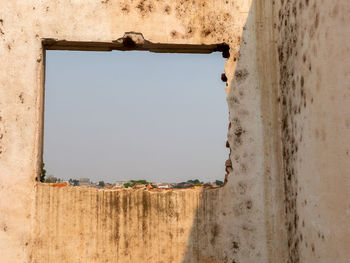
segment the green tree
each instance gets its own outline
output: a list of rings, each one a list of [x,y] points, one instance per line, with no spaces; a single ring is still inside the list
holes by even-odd
[[[134,186],[128,182],[124,184],[124,187],[127,188]]]
[[[134,185],[139,184],[148,185],[148,181],[141,179],[143,180],[131,180],[124,184],[125,189],[126,188],[136,186]]]
[[[104,188],[105,186],[105,185],[104,181],[99,181],[98,186]]]
[[[145,180],[138,180],[137,182],[138,184],[142,184],[146,185],[149,183]]]
[[[75,179],[69,179],[69,184],[74,186],[78,186],[79,184],[79,180]]]
[[[188,180],[187,183],[196,185],[197,184],[202,184],[204,183],[198,180],[200,179],[195,179],[193,180]]]
[[[221,186],[225,183],[224,182],[219,180],[217,180],[215,181],[216,185]]]
[[[200,184],[200,181],[197,179],[196,179],[192,181],[194,182],[192,183],[196,184]]]

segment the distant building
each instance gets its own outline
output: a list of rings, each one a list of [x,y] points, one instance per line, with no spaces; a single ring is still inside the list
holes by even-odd
[[[57,178],[51,175],[50,175],[46,177],[45,180],[46,183],[56,183],[57,182]]]
[[[142,184],[136,184],[132,187],[135,189],[142,189],[146,188],[146,185]]]
[[[124,180],[122,181],[117,181],[115,182],[115,186],[122,186],[126,183],[128,182]]]
[[[105,184],[104,188],[108,189],[112,189],[113,188],[112,184],[108,183],[105,183]]]
[[[166,183],[160,183],[156,184],[157,188],[164,189],[172,188],[172,186],[170,184]]]
[[[88,178],[80,178],[79,181],[79,185],[82,186],[89,186],[90,184],[90,179]]]

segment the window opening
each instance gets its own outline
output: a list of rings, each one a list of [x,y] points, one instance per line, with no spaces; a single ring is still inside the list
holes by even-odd
[[[223,69],[224,61],[220,53],[196,54],[153,53],[145,51],[84,52],[80,51],[46,51],[45,104],[43,168],[44,181],[50,183],[59,183],[104,188],[127,187],[142,188],[146,187],[163,189],[197,187],[217,187],[223,184],[225,173],[225,161],[229,153],[225,145],[227,134],[228,112],[226,101],[225,87],[220,78]]]

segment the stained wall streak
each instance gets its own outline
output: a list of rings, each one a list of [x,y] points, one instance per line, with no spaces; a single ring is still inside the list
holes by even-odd
[[[38,226],[34,243],[37,248],[33,256],[40,262],[72,262],[181,262],[189,244],[195,253],[188,263],[201,256],[202,252],[198,249],[202,243],[210,243],[214,245],[220,233],[221,226],[217,224],[218,204],[221,190],[184,190],[155,192],[143,190],[98,190],[93,188],[75,187],[57,187],[41,184],[37,192],[37,208]],[[191,231],[195,231],[197,235],[191,235]],[[200,199],[204,200],[202,205]]]

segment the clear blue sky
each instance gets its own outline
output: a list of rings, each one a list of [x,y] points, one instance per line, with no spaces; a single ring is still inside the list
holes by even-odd
[[[178,182],[197,178],[205,181],[225,178],[224,164],[228,154],[225,144],[227,136],[228,114],[224,84],[219,78],[224,69],[224,60],[220,53],[204,54],[163,54],[135,51],[123,52],[119,51],[103,52],[48,51],[46,60],[45,109],[44,145],[44,160],[48,175],[53,175],[63,179],[87,177],[94,181],[102,180],[109,182],[132,179],[143,179],[159,182]]]

